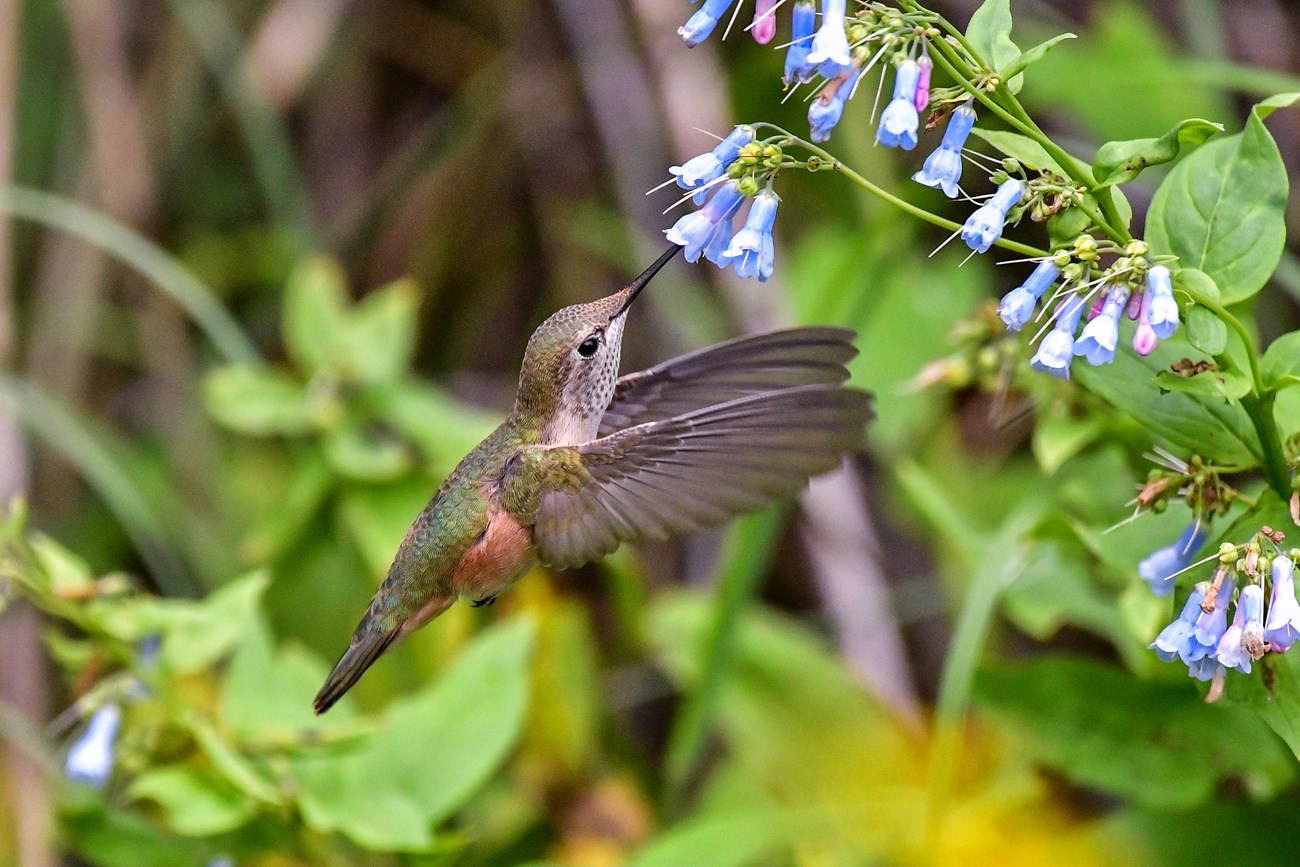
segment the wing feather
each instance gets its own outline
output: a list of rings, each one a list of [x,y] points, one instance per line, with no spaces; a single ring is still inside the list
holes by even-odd
[[[674,417],[700,408],[725,403],[744,396],[810,384],[839,384],[849,377],[844,365],[857,354],[851,330],[829,327],[800,327],[741,337],[692,352],[619,379],[598,430],[599,438],[642,423]]]
[[[580,446],[537,447],[540,460],[570,461],[576,452],[587,474],[579,484],[569,478],[542,491],[533,523],[533,533],[542,561],[555,566],[575,566],[613,551],[622,542],[648,537],[660,538],[722,521],[799,490],[808,478],[836,467],[844,454],[860,446],[863,427],[871,417],[870,394],[831,383],[816,383],[754,394],[627,428]]]

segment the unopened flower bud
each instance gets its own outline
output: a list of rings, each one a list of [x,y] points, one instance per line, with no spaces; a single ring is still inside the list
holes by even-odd
[[[1220,545],[1219,552],[1219,562],[1226,565],[1232,564],[1237,558],[1237,546],[1229,542],[1225,542]]]

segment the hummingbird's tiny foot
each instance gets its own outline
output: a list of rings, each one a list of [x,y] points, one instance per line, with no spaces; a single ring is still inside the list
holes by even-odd
[[[493,605],[497,599],[497,595],[493,595],[491,596],[477,599],[472,602],[472,607],[477,608]]]

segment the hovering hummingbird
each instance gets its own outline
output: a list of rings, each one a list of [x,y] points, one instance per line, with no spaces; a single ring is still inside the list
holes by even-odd
[[[681,248],[674,245],[624,289],[597,301],[563,308],[544,322],[527,342],[514,408],[506,421],[464,458],[413,523],[350,642],[313,702],[317,714],[329,709],[393,643],[441,614],[462,596],[479,606],[490,604],[538,561],[553,567],[575,567],[614,551],[622,542],[667,536],[723,521],[801,489],[809,477],[828,471],[860,444],[863,427],[872,416],[869,393],[841,386],[849,376],[844,364],[856,354],[850,330],[825,327],[792,328],[730,340],[618,378],[621,343],[630,305],[651,279]]]

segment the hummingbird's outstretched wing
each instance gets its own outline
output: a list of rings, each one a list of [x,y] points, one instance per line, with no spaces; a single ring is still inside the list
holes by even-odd
[[[526,450],[521,459],[534,465],[530,477],[544,480],[534,506],[533,540],[543,563],[561,567],[576,566],[613,551],[620,543],[646,537],[659,538],[720,522],[802,489],[808,478],[836,467],[844,454],[860,446],[864,425],[872,416],[869,393],[836,385],[816,383],[753,395],[639,425],[579,446],[541,446]]]
[[[603,437],[638,424],[660,420],[749,395],[801,385],[844,382],[849,375],[844,365],[857,354],[851,330],[832,327],[799,327],[737,338],[676,357],[648,369],[621,377],[616,383],[614,395],[599,425],[598,436]]]

